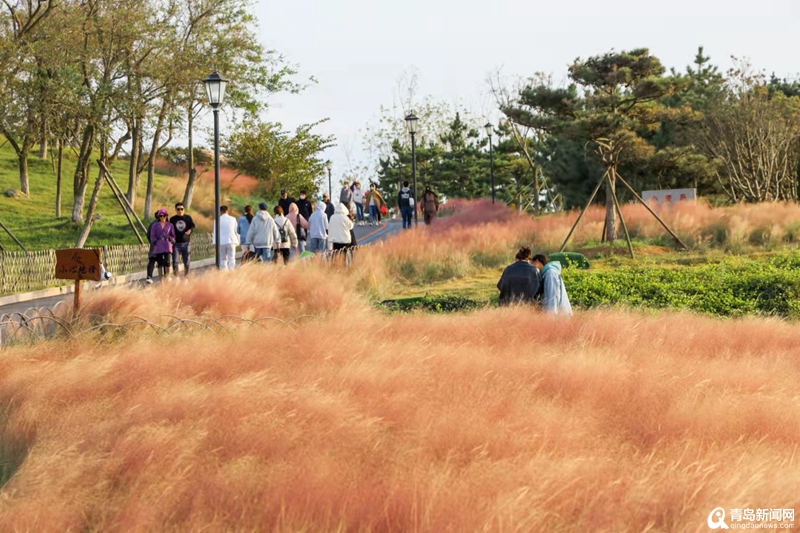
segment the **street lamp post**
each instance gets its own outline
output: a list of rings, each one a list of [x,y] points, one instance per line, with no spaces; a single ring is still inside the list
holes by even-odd
[[[492,203],[495,204],[495,194],[494,171],[494,167],[493,144],[492,139],[493,131],[493,127],[491,123],[487,122],[488,123],[484,126],[489,138],[490,156],[490,167],[491,185],[491,189]]]
[[[418,203],[419,201],[417,193],[417,180],[416,161],[415,142],[416,126],[418,119],[412,111],[408,115],[406,118],[407,129],[411,136],[412,146],[412,165],[413,187],[413,193],[415,205],[414,208],[414,225],[417,226],[418,220]]]
[[[329,181],[329,198],[331,202],[333,202],[332,187],[331,175],[332,167],[332,163],[329,159],[325,165],[327,169]]]
[[[220,268],[220,205],[221,199],[220,176],[219,132],[219,108],[224,100],[225,92],[228,80],[219,75],[216,70],[206,78],[204,82],[210,104],[213,108],[214,124],[214,151],[215,173],[215,263],[218,269]]]

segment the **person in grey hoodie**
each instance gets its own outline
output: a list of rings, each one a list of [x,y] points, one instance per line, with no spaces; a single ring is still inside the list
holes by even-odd
[[[310,227],[308,245],[307,250],[311,252],[322,252],[326,250],[326,242],[328,235],[328,230],[329,222],[326,213],[327,206],[325,202],[319,201],[316,210],[311,216],[309,222]]]
[[[563,281],[561,273],[562,269],[560,262],[556,261],[549,261],[546,255],[538,254],[532,258],[532,264],[541,270],[543,291],[542,302],[543,309],[548,313],[558,315],[570,316],[573,314],[571,306]]]
[[[280,234],[277,226],[274,220],[269,213],[267,204],[263,202],[259,204],[259,210],[252,220],[247,233],[246,242],[250,243],[255,248],[257,257],[264,262],[268,262],[272,259],[273,249],[277,248],[280,244]]]

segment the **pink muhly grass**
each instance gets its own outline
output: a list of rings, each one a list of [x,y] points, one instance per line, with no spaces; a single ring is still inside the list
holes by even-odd
[[[329,306],[297,330],[269,322],[262,327],[233,327],[234,336],[195,332],[156,337],[146,332],[108,345],[88,338],[64,343],[50,342],[0,351],[0,400],[13,399],[4,436],[24,442],[29,454],[15,476],[0,492],[0,522],[10,530],[137,530],[476,531],[699,530],[713,507],[798,507],[800,480],[795,455],[800,433],[798,330],[774,320],[722,321],[680,314],[655,316],[597,310],[562,321],[526,308],[493,309],[462,316],[386,316],[338,294],[338,275],[308,269],[309,283],[321,295],[313,304]],[[242,279],[254,278],[246,304],[244,282],[222,272],[215,280],[233,300],[226,304],[203,304],[210,293],[188,303],[183,289],[161,286],[155,298],[132,296],[139,306],[178,307],[185,317],[226,312],[237,303],[241,315],[274,311],[278,296],[305,297],[289,269],[266,269],[253,274],[242,268]]]

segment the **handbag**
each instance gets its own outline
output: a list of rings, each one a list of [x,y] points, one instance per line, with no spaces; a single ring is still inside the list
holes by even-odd
[[[381,206],[380,211],[383,216],[387,216],[388,214],[388,209],[385,204]]]

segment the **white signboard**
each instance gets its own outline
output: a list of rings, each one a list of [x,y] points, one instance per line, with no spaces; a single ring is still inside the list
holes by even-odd
[[[674,189],[660,190],[642,191],[642,198],[646,203],[668,204],[672,204],[684,201],[697,201],[696,189],[692,188],[685,189]]]

